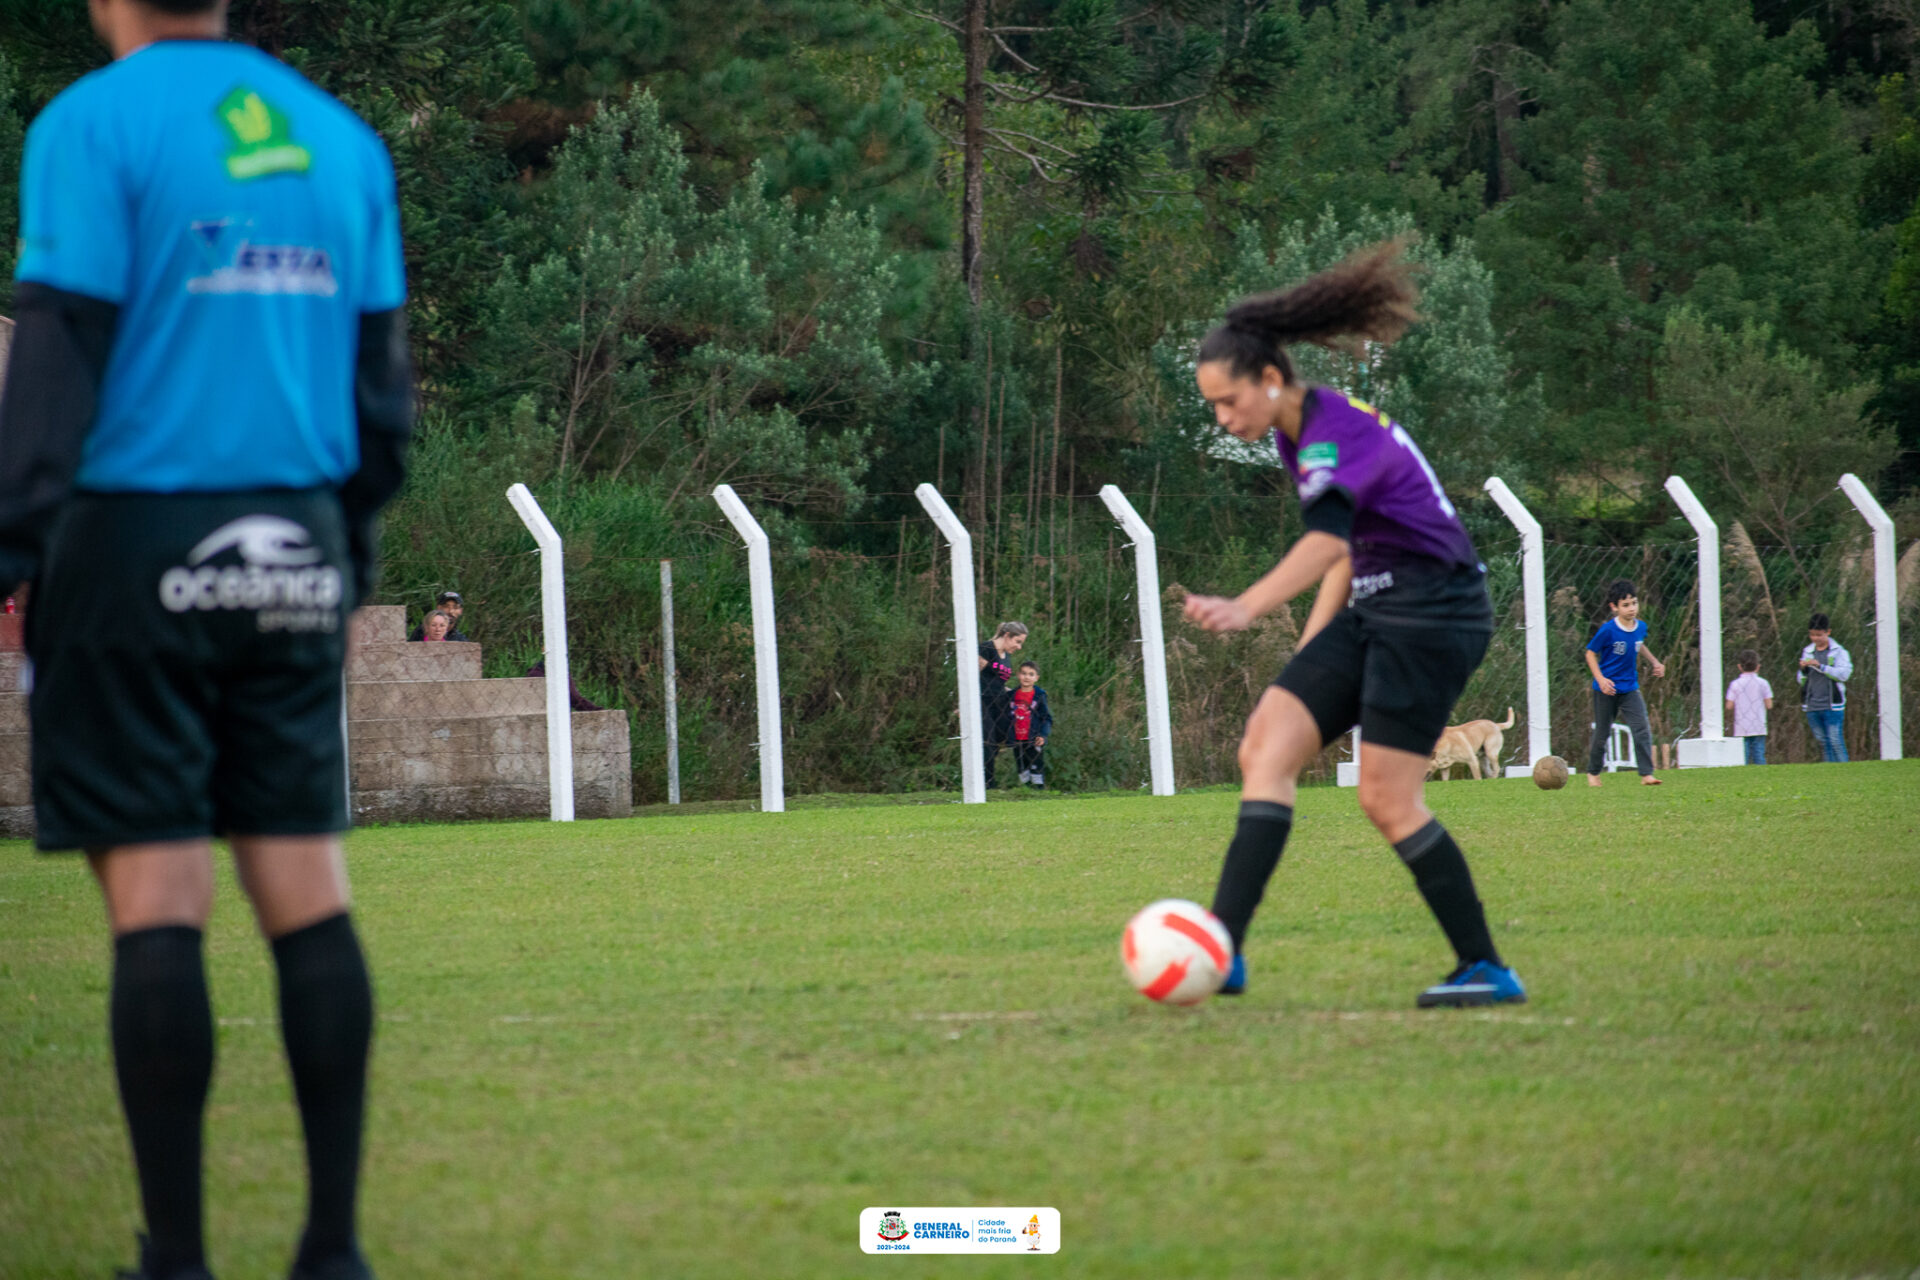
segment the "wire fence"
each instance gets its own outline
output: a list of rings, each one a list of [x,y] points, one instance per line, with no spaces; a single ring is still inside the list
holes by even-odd
[[[891,550],[852,552],[805,545],[828,529],[772,520],[785,766],[788,793],[959,791],[960,771],[948,551],[926,520],[869,521],[864,542],[890,541]],[[624,712],[632,803],[664,801],[667,787],[659,560],[673,560],[682,792],[687,799],[743,799],[757,794],[758,759],[752,630],[744,549],[720,520],[658,553],[637,551],[616,526],[567,528],[565,511],[553,512],[566,540],[569,641],[577,703]],[[1066,789],[1145,788],[1149,774],[1132,549],[1095,496],[1061,497],[1066,517],[1039,528],[1013,512],[974,535],[982,639],[1002,620],[1021,620],[1054,712],[1048,783]],[[354,691],[359,718],[395,721],[432,702],[447,734],[429,746],[470,772],[495,771],[473,787],[528,787],[537,697],[528,672],[541,657],[537,556],[509,532],[446,548],[389,547],[382,597],[410,633],[442,588],[463,594],[461,627],[478,649],[441,661],[460,687],[442,694]],[[1723,695],[1739,649],[1755,648],[1775,694],[1769,760],[1819,759],[1799,709],[1795,665],[1809,612],[1823,610],[1855,661],[1844,732],[1855,757],[1878,756],[1872,565],[1866,537],[1801,548],[1756,547],[1736,525],[1723,550]],[[1615,576],[1634,581],[1665,678],[1641,675],[1656,743],[1700,732],[1697,556],[1692,543],[1598,548],[1550,541],[1545,556],[1553,749],[1578,767],[1585,754],[1592,708],[1582,648],[1604,616],[1603,591]],[[1186,624],[1179,605],[1189,591],[1236,592],[1272,565],[1286,541],[1277,523],[1265,542],[1232,537],[1160,547],[1176,773],[1183,787],[1237,781],[1236,746],[1247,712],[1292,652],[1311,600],[1303,600],[1239,635],[1210,636]],[[1519,538],[1482,537],[1498,628],[1487,656],[1459,703],[1457,719],[1515,717],[1504,739],[1507,762],[1529,763]],[[1906,751],[1920,751],[1920,661],[1912,615],[1920,550],[1910,545],[1902,565]],[[616,804],[616,733],[597,727],[580,753],[582,717],[576,717],[576,760]],[[367,755],[367,783],[424,775],[412,740],[393,726],[391,747]],[[1331,744],[1307,777],[1326,780],[1348,747]],[[386,656],[393,684],[415,679],[404,659]],[[449,722],[511,720],[508,729]]]

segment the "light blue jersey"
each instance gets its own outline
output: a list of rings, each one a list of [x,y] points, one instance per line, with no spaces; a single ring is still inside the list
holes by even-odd
[[[405,293],[393,168],[381,139],[349,110],[287,66],[251,47],[214,41],[165,41],[148,46],[78,81],[49,104],[29,129],[22,169],[22,244],[15,277],[119,304],[118,330],[75,484],[82,491],[171,493],[314,488],[343,482],[359,465],[352,381],[361,315],[399,308]]]

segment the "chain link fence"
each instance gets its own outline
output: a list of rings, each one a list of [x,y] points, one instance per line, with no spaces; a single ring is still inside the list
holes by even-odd
[[[960,769],[948,551],[924,518],[817,524],[771,518],[787,793],[959,791]],[[1056,721],[1047,751],[1049,785],[1072,790],[1146,787],[1149,773],[1132,550],[1097,497],[1061,497],[1062,516],[1043,525],[1009,513],[974,535],[981,639],[1004,619],[1030,626],[1022,658],[1035,660]],[[1852,756],[1879,755],[1871,551],[1865,536],[1798,548],[1755,547],[1736,524],[1723,547],[1723,695],[1740,649],[1755,648],[1775,693],[1768,759],[1785,762],[1819,759],[1801,714],[1794,671],[1809,612],[1823,610],[1854,660],[1845,733]],[[1626,547],[1545,544],[1552,748],[1578,768],[1590,737],[1591,703],[1583,647],[1606,614],[1604,590],[1616,576],[1633,580],[1665,678],[1641,677],[1657,744],[1700,732],[1697,553],[1691,542]],[[1238,538],[1160,547],[1176,774],[1182,787],[1236,782],[1236,745],[1248,711],[1291,653],[1311,602],[1305,598],[1239,636],[1208,636],[1185,623],[1179,607],[1187,592],[1235,593],[1272,565],[1289,540],[1277,520],[1267,541]],[[717,514],[673,549],[682,788],[687,800],[749,799],[758,793],[758,761],[752,629],[744,548]],[[634,804],[666,799],[659,555],[636,554],[609,532],[569,528],[556,510],[566,548],[572,676],[580,701],[625,713]],[[474,655],[434,660],[461,670],[442,697],[450,719],[525,721],[541,709],[527,673],[541,657],[537,553],[478,545],[389,555],[381,600],[401,607],[409,635],[442,588],[463,593],[461,629],[479,645]],[[1498,627],[1486,658],[1459,703],[1456,719],[1515,717],[1505,736],[1504,763],[1528,764],[1525,640],[1518,535],[1481,537]],[[1901,569],[1906,752],[1920,752],[1920,638],[1913,615],[1920,551],[1909,543]],[[444,756],[531,756],[473,726],[453,726],[437,748]],[[399,736],[365,756],[368,781],[405,775],[412,747]],[[356,707],[405,720],[404,693],[355,691]],[[847,537],[850,528],[890,551],[831,551],[808,540]],[[1308,770],[1308,780],[1328,780],[1349,749],[1343,739]],[[1206,502],[1206,495],[1161,495],[1161,502]]]

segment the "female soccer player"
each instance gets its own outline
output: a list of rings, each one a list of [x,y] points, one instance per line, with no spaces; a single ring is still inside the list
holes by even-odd
[[[1320,588],[1295,654],[1255,707],[1238,752],[1244,785],[1237,828],[1225,858],[1213,906],[1235,943],[1236,956],[1222,994],[1240,994],[1246,983],[1244,937],[1290,832],[1298,773],[1324,746],[1357,724],[1361,727],[1358,799],[1363,810],[1404,861],[1459,958],[1453,974],[1417,997],[1420,1008],[1525,1001],[1525,988],[1495,949],[1464,855],[1422,800],[1429,757],[1456,700],[1487,649],[1493,622],[1482,565],[1438,478],[1408,433],[1383,413],[1330,387],[1302,384],[1285,349],[1302,341],[1331,346],[1358,339],[1390,343],[1414,320],[1415,293],[1397,243],[1386,241],[1290,289],[1246,298],[1202,341],[1197,358],[1197,383],[1224,430],[1251,444],[1271,436],[1298,489],[1306,531],[1275,568],[1235,598],[1191,596],[1186,617],[1211,632],[1241,630],[1317,583]]]

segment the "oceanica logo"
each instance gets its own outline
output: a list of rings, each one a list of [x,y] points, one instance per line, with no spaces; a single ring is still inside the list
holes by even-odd
[[[261,514],[233,520],[204,538],[188,553],[186,565],[170,568],[160,577],[159,600],[169,612],[255,610],[259,631],[335,631],[338,627],[344,585],[339,568],[319,563],[325,556],[306,528],[293,520]],[[212,565],[205,562],[228,552],[237,552],[244,565]]]

